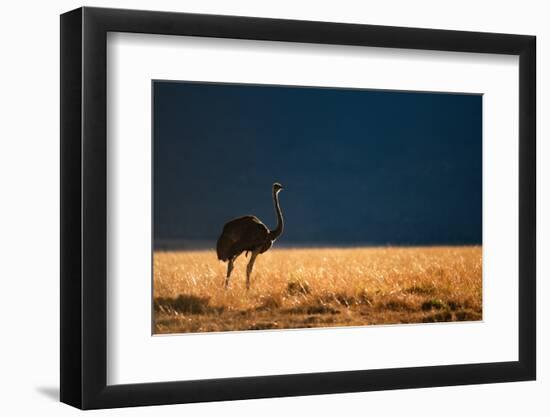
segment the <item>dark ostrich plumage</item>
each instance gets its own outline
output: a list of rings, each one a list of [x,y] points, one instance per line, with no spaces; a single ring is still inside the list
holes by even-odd
[[[217,243],[217,253],[218,259],[224,262],[240,254],[245,251],[253,251],[259,248],[259,253],[263,253],[271,247],[272,242],[269,238],[269,230],[257,217],[249,215],[234,219],[225,224],[221,235]]]
[[[218,240],[216,248],[218,259],[222,261],[228,261],[228,269],[225,284],[227,288],[235,259],[244,252],[251,252],[252,254],[249,262],[247,266],[247,277],[246,284],[248,290],[250,283],[250,277],[255,260],[258,255],[265,252],[270,249],[273,243],[283,233],[283,218],[279,203],[278,194],[284,188],[278,183],[273,183],[273,198],[277,220],[277,227],[273,230],[269,230],[265,224],[260,221],[257,217],[249,215],[234,219],[226,223]]]

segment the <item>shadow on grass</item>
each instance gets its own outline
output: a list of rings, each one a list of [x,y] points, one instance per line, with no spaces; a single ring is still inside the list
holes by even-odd
[[[282,310],[282,313],[291,314],[307,315],[318,314],[339,314],[340,311],[330,306],[314,303],[305,303],[305,304]]]
[[[155,312],[169,314],[179,313],[186,314],[218,314],[224,312],[224,307],[217,307],[209,305],[210,299],[209,297],[203,297],[187,294],[182,294],[175,298],[165,297],[159,297],[154,300],[154,306]]]
[[[406,293],[418,295],[433,295],[436,293],[437,289],[434,284],[428,283],[423,283],[421,284],[416,284],[409,287],[404,290]]]

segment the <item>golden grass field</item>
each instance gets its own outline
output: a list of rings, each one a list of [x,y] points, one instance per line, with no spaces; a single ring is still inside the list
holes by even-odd
[[[176,333],[368,325],[385,324],[482,320],[482,246],[464,246],[459,247],[404,247],[296,249],[273,249],[259,256],[255,264],[251,280],[251,289],[247,292],[245,286],[245,273],[247,258],[243,255],[237,259],[228,290],[223,288],[227,264],[217,260],[215,251],[158,251],[154,253],[154,334]]]

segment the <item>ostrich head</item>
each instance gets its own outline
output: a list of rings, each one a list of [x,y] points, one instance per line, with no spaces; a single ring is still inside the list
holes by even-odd
[[[279,183],[277,182],[273,184],[273,190],[276,194],[277,193],[282,190],[283,190],[283,186]]]

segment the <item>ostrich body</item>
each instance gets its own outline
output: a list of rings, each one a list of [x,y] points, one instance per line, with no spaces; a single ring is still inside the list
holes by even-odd
[[[217,242],[217,255],[219,260],[224,261],[228,261],[228,268],[225,283],[225,287],[227,288],[236,258],[244,252],[251,252],[251,256],[246,271],[246,288],[249,289],[250,285],[250,278],[255,260],[258,255],[269,250],[275,241],[283,233],[283,220],[282,213],[280,208],[278,194],[284,188],[278,183],[273,183],[273,198],[275,210],[277,218],[277,227],[273,230],[269,230],[265,224],[260,221],[257,217],[249,215],[234,219],[226,223],[220,236]]]

